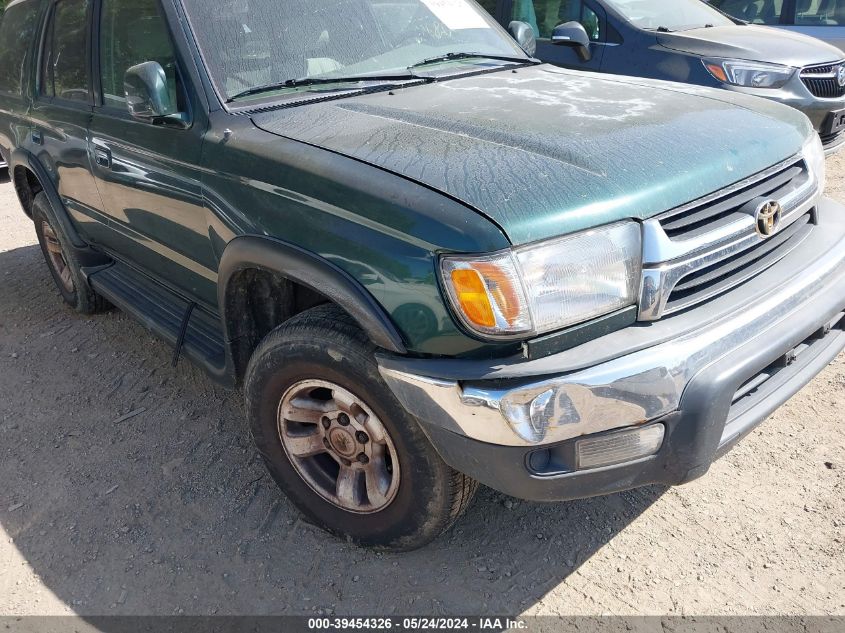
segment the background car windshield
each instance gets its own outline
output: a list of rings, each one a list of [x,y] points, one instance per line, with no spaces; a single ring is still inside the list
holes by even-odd
[[[665,28],[673,31],[697,28],[708,26],[726,26],[734,24],[731,20],[699,0],[607,0],[608,4],[614,7],[626,18],[637,27],[644,29],[652,29]]]
[[[428,58],[454,52],[468,52],[504,56],[524,56],[516,43],[472,0],[284,0],[225,0],[221,3],[204,0],[182,0],[206,62],[220,91],[227,97],[258,86],[300,78],[405,73],[408,66]]]

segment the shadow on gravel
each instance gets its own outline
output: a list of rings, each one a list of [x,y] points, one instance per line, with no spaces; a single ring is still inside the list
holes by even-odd
[[[239,393],[223,391],[186,363],[172,370],[169,349],[120,312],[84,318],[64,308],[50,282],[37,246],[0,253],[0,482],[0,524],[44,586],[79,614],[396,614],[515,613],[529,608],[576,570],[661,496],[663,489],[653,488],[568,504],[544,505],[516,501],[485,489],[455,528],[425,550],[402,555],[380,554],[358,549],[305,523],[267,477],[246,433]],[[26,609],[35,609],[35,593],[23,591],[16,595]]]

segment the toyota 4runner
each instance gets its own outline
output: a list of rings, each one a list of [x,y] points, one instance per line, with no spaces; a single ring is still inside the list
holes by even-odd
[[[712,462],[812,378],[845,347],[845,210],[824,198],[825,152],[807,117],[792,108],[740,94],[641,79],[579,73],[541,64],[531,57],[530,26],[510,26],[519,43],[468,0],[11,0],[0,22],[0,143],[22,206],[33,223],[50,272],[64,301],[86,315],[117,305],[227,385],[243,385],[251,433],[276,482],[312,521],[364,545],[409,549],[431,541],[465,510],[479,482],[516,497],[564,501],[655,483],[680,485],[704,474]]]

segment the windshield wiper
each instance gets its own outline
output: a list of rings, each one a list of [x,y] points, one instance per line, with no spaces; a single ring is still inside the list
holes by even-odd
[[[408,67],[409,70],[435,63],[464,59],[470,59],[474,58],[483,59],[490,59],[494,60],[526,64],[533,63],[538,63],[538,61],[527,57],[509,56],[491,55],[482,53],[466,52],[452,52],[422,60]]]
[[[226,103],[231,103],[245,97],[291,88],[323,85],[374,82],[392,82],[405,81],[432,82],[432,78],[419,76],[411,73],[395,75],[384,75],[336,77],[315,77],[292,79],[281,82],[272,83],[254,87],[236,94],[228,98]]]

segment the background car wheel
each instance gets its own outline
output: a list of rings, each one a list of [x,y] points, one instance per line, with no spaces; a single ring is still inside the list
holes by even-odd
[[[412,416],[401,407],[380,377],[374,357],[375,348],[347,314],[332,306],[321,306],[301,314],[268,335],[254,354],[247,372],[245,390],[250,426],[257,446],[277,484],[309,519],[329,531],[362,545],[395,550],[410,550],[426,544],[448,528],[466,509],[479,484],[448,466],[437,454]]]
[[[100,296],[90,288],[81,272],[81,267],[72,249],[66,247],[67,240],[60,231],[58,221],[44,192],[37,194],[33,202],[33,218],[38,239],[41,249],[55,283],[62,297],[66,303],[82,314],[93,314],[105,311],[111,307],[107,300]]]

